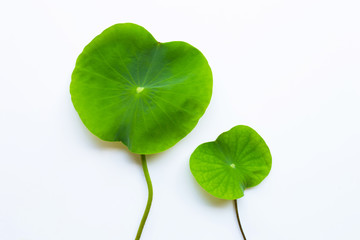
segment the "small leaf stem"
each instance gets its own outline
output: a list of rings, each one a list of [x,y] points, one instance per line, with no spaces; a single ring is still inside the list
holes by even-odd
[[[237,199],[234,200],[234,205],[236,213],[238,224],[244,240],[246,240],[246,238],[243,230],[241,224],[239,214],[238,212]]]
[[[138,230],[135,240],[139,240],[141,236],[143,229],[149,213],[153,197],[153,190],[151,181],[149,173],[147,166],[146,157],[145,155],[141,155],[141,159],[143,171],[144,173],[148,188],[148,198],[146,207],[140,224]]]

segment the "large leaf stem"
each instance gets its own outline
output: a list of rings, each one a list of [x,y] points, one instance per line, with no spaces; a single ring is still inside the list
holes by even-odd
[[[148,188],[148,198],[146,207],[140,224],[138,230],[135,240],[139,240],[141,236],[143,229],[149,213],[153,197],[153,190],[151,181],[149,173],[147,166],[146,157],[145,155],[141,155],[141,159],[143,171],[144,173]]]
[[[239,214],[238,212],[237,199],[234,200],[234,205],[236,213],[238,224],[244,240],[246,240],[246,238],[243,230],[241,224]]]

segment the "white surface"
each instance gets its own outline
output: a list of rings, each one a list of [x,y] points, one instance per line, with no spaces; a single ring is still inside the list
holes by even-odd
[[[147,190],[138,157],[128,153],[121,144],[102,142],[88,132],[79,119],[70,101],[69,88],[70,78],[77,56],[89,41],[107,27],[120,22],[133,22],[144,26],[161,42],[176,40],[187,41],[201,50],[208,59],[214,73],[214,91],[210,106],[194,131],[174,147],[163,153],[149,157],[149,168],[154,187],[154,202],[141,239],[147,240],[220,239],[241,239],[231,202],[214,199],[203,191],[192,178],[188,165],[189,156],[200,143],[213,140],[221,133],[238,124],[246,124],[257,130],[267,142],[273,154],[273,168],[268,178],[257,187],[245,192],[245,197],[239,201],[239,209],[244,228],[249,240],[360,239],[358,228],[360,223],[359,194],[360,170],[360,67],[360,2],[356,0],[305,0],[301,1],[269,0],[246,1],[242,0],[202,1],[191,0],[97,1],[53,1],[1,1],[0,6],[0,82],[0,240],[103,240],[134,239],[146,202]]]

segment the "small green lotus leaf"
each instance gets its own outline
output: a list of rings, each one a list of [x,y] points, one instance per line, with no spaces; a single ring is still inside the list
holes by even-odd
[[[190,169],[196,180],[207,192],[218,198],[230,200],[241,198],[244,194],[244,189],[258,185],[270,172],[272,162],[272,158],[268,147],[265,142],[257,132],[248,126],[239,125],[226,132],[222,133],[214,142],[209,142],[199,145],[190,157]]]
[[[201,52],[194,47],[184,42],[174,42],[160,43],[143,27],[129,23],[114,25],[105,30],[88,44],[78,58],[72,76],[70,91],[73,104],[85,126],[95,135],[106,141],[122,141],[133,153],[148,154],[160,152],[172,147],[193,129],[209,104],[212,92],[212,74],[208,62]]]

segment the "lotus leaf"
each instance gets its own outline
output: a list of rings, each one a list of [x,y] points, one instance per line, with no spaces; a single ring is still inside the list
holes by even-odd
[[[207,192],[218,198],[232,200],[240,198],[244,195],[244,189],[258,185],[269,173],[271,168],[272,160],[269,148],[265,142],[257,132],[248,126],[239,125],[226,132],[222,133],[215,141],[202,144],[192,153],[190,160],[190,169],[196,180]]]
[[[163,151],[171,147],[187,135],[195,126],[209,104],[212,92],[212,72],[206,59],[199,50],[187,43],[178,41],[162,43],[158,42],[149,32],[139,25],[127,23],[110,26],[88,44],[78,58],[72,76],[70,90],[73,104],[85,126],[95,135],[106,141],[122,141],[131,152],[142,154],[151,154]]]

